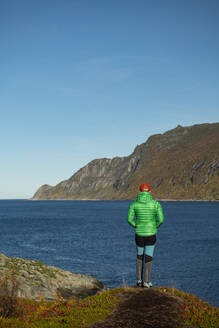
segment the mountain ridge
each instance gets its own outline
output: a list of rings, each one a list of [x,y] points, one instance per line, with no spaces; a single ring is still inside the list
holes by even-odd
[[[134,199],[137,193],[139,184],[145,180],[152,185],[152,192],[155,198],[163,199],[184,200],[188,199],[201,200],[219,200],[219,123],[205,123],[184,127],[179,125],[175,128],[167,131],[162,134],[156,134],[151,136],[143,143],[136,146],[134,150],[130,155],[122,157],[106,158],[94,159],[75,173],[68,179],[60,182],[56,186],[44,185],[39,188],[31,199],[33,200],[46,199],[85,199],[102,200],[125,199]]]

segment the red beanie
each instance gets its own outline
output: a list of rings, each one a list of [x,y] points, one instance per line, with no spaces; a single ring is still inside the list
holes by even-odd
[[[141,187],[139,189],[141,193],[142,191],[147,190],[149,193],[151,190],[151,188],[149,184],[147,183],[143,183],[139,186]]]

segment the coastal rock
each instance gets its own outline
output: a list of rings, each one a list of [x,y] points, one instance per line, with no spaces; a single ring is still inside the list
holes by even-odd
[[[83,298],[94,294],[105,289],[103,284],[95,278],[89,275],[83,274],[77,274],[66,271],[53,266],[47,266],[41,262],[37,261],[10,257],[0,253],[0,273],[1,279],[0,290],[0,294],[8,294],[14,296],[35,300],[42,298],[48,301],[53,301],[57,299],[57,297],[61,297],[66,300],[72,297]]]
[[[61,182],[55,186],[44,185],[37,190],[32,199],[34,200],[49,199],[101,199],[109,200],[116,199],[134,199],[138,190],[138,186],[143,181],[147,181],[152,187],[152,192],[154,197],[160,199],[176,199],[184,200],[188,199],[199,200],[219,200],[219,123],[212,124],[203,124],[184,127],[179,125],[175,128],[162,134],[157,134],[149,137],[147,141],[137,146],[131,155],[124,157],[116,157],[112,159],[105,158],[93,160],[74,174],[67,180]]]

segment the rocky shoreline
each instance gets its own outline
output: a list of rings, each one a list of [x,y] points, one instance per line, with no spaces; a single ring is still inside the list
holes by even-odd
[[[82,298],[96,294],[98,292],[105,290],[104,286],[98,279],[86,274],[78,274],[63,270],[53,266],[48,266],[41,262],[37,261],[10,257],[0,253],[0,274],[1,278],[0,289],[0,295],[7,294],[18,297],[34,300],[38,300],[42,298],[48,301],[55,301],[59,297],[67,300],[73,297]]]

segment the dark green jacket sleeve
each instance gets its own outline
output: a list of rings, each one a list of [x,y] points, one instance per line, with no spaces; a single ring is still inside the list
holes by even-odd
[[[162,224],[164,220],[164,216],[163,212],[162,207],[158,201],[157,203],[157,228]]]
[[[134,208],[134,203],[132,203],[129,208],[129,209],[127,217],[127,221],[131,226],[135,228],[136,225],[134,219],[135,215]]]

